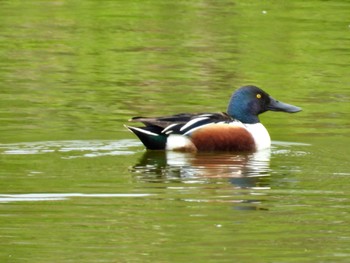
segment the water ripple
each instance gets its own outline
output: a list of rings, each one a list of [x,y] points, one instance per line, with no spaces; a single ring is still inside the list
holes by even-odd
[[[13,155],[29,155],[51,153],[55,152],[68,153],[73,153],[70,155],[61,158],[71,159],[69,158],[90,157],[108,156],[121,155],[130,155],[135,153],[134,151],[130,151],[129,147],[135,147],[140,145],[140,143],[134,140],[120,140],[116,141],[102,140],[93,140],[89,141],[81,140],[74,140],[70,141],[52,141],[30,142],[26,142],[10,144],[0,144],[0,150],[2,154]]]
[[[78,197],[83,198],[108,198],[137,197],[145,197],[153,195],[153,194],[142,193],[138,194],[123,193],[113,194],[114,193],[108,194],[107,193],[101,194],[94,194],[72,193],[32,193],[30,194],[0,194],[0,203],[31,201],[52,201],[67,200]]]

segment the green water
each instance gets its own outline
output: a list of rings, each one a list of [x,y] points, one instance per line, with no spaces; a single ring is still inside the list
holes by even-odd
[[[0,262],[347,262],[350,257],[350,167],[349,163],[350,99],[350,26],[348,1],[94,1],[14,1],[0,2],[0,258]],[[269,131],[273,141],[272,150],[249,155],[219,154],[179,154],[159,152],[146,152],[137,139],[122,126],[132,116],[153,116],[184,112],[225,111],[230,94],[240,85],[256,84],[278,99],[302,107],[303,111],[296,114],[266,113],[260,118]]]

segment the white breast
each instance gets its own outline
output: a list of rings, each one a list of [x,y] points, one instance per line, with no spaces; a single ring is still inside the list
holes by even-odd
[[[258,123],[254,124],[244,124],[245,128],[251,133],[254,139],[256,145],[256,149],[259,150],[270,148],[271,144],[271,140],[268,132],[266,128],[261,123]]]

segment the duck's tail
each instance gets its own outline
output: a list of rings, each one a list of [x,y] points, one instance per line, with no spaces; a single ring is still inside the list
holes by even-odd
[[[126,128],[137,136],[147,149],[154,150],[164,150],[166,147],[167,136],[166,135],[161,133],[161,129],[158,127],[153,126],[141,127],[135,127],[124,125]]]

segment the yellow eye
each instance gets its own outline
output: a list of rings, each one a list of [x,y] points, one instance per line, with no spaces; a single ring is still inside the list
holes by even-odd
[[[256,98],[260,99],[262,97],[261,94],[258,93],[256,96]]]

